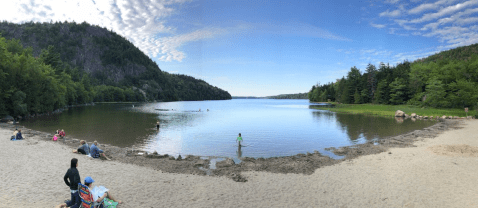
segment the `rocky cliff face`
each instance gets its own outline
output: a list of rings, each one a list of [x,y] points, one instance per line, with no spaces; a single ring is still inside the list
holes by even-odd
[[[35,56],[39,56],[42,51],[53,45],[53,53],[58,53],[62,62],[89,74],[96,85],[107,85],[125,88],[135,87],[146,93],[148,100],[204,100],[231,99],[230,94],[201,80],[189,76],[172,74],[161,71],[157,64],[126,39],[115,33],[104,28],[83,23],[79,24],[66,22],[62,23],[32,23],[16,24],[5,22],[0,22],[0,35],[8,39],[15,39],[20,40],[24,47],[31,47]]]
[[[55,24],[39,23],[27,23],[20,25],[5,22],[0,25],[0,33],[8,39],[13,38],[20,40],[23,45],[27,47],[32,47],[34,56],[38,56],[42,50],[51,45],[55,46],[55,50],[59,52],[63,61],[70,64],[72,66],[76,66],[90,74],[105,76],[115,82],[121,81],[126,75],[137,76],[146,71],[146,67],[138,63],[134,63],[126,57],[117,57],[122,60],[123,64],[117,65],[110,63],[105,63],[102,59],[109,50],[116,50],[107,46],[97,43],[105,39],[111,39],[118,35],[103,28],[86,24],[62,23]],[[132,50],[137,49],[131,44],[128,49]],[[116,37],[116,40],[120,38],[126,40],[121,37]]]

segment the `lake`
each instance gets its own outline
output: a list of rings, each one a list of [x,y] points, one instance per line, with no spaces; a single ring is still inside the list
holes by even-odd
[[[325,155],[334,156],[323,148],[348,146],[382,138],[401,134],[433,125],[434,121],[412,121],[408,119],[401,123],[392,118],[336,113],[325,110],[313,109],[314,104],[306,100],[243,99],[232,100],[145,103],[129,104],[97,104],[93,106],[76,107],[62,113],[23,121],[21,124],[28,128],[52,133],[57,129],[64,129],[68,135],[78,139],[85,139],[89,143],[96,139],[99,143],[109,144],[121,147],[132,147],[152,152],[156,151],[160,154],[211,156],[236,158],[240,157],[266,157],[286,156],[310,152],[317,150]],[[236,140],[238,133],[242,133],[244,147],[238,151]],[[156,129],[156,123],[159,119],[161,128]]]

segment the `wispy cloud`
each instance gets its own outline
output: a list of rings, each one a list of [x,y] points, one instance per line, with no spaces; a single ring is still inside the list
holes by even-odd
[[[397,9],[398,10],[395,10],[391,11],[387,10],[379,14],[380,17],[386,16],[391,17],[397,17],[401,15],[401,11]]]
[[[439,6],[444,5],[446,5],[454,2],[457,0],[441,0],[434,3],[425,3],[418,6],[409,10],[408,13],[411,14],[418,14],[424,11],[431,10],[433,10],[439,8]]]
[[[386,3],[395,4],[399,2],[401,0],[385,0]]]
[[[392,17],[388,19],[382,19],[392,21],[392,23],[387,22],[383,28],[387,28],[390,34],[402,36],[407,36],[411,35],[431,38],[435,38],[442,43],[438,48],[443,49],[447,49],[460,46],[467,45],[478,42],[478,31],[473,29],[474,24],[478,23],[478,18],[476,15],[478,12],[478,0],[439,0],[432,3],[415,4],[408,12],[403,12],[399,15],[395,16],[391,15],[390,8],[378,15],[381,17]],[[399,4],[396,11],[408,11],[402,6],[406,4]],[[371,24],[372,28],[375,26]]]
[[[410,21],[410,23],[420,23],[430,21],[441,17],[447,15],[452,14],[469,6],[476,5],[478,4],[478,1],[474,0],[471,0],[466,2],[450,6],[444,8],[435,13],[430,13],[424,14],[421,18],[415,19]]]
[[[161,1],[139,0],[126,0],[108,1],[104,0],[92,1],[80,0],[72,1],[36,0],[21,0],[19,1],[10,1],[2,2],[2,7],[0,7],[0,20],[5,20],[17,23],[32,21],[38,22],[63,21],[77,22],[79,23],[85,21],[91,24],[96,25],[110,29],[127,38],[141,50],[147,54],[151,55],[158,58],[162,61],[181,61],[186,57],[184,52],[181,51],[181,47],[190,42],[211,38],[222,33],[224,30],[213,28],[198,28],[188,31],[179,33],[174,26],[168,25],[168,19],[180,12],[176,9],[181,5],[189,2],[191,0],[167,0]]]
[[[384,24],[378,24],[370,23],[371,26],[377,28],[381,29],[382,28],[386,27],[386,25]]]

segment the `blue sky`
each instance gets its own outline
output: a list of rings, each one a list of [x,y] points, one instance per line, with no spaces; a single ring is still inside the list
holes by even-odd
[[[441,51],[478,42],[478,0],[444,0],[432,1],[422,0],[316,1],[211,0],[163,0],[159,1],[141,0],[108,1],[104,0],[59,1],[47,0],[4,1],[0,10],[0,19],[18,23],[26,21],[74,21],[79,23],[84,21],[113,30],[127,38],[155,61],[163,71],[188,75],[202,79],[211,84],[228,91],[234,96],[262,96],[306,92],[315,84],[332,82],[346,75],[352,66],[356,66],[363,72],[368,62],[377,65],[381,62],[393,65],[406,59],[411,60],[428,56]]]

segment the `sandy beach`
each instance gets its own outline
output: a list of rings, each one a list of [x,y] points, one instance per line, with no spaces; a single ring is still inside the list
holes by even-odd
[[[124,203],[117,207],[125,207],[474,207],[478,206],[478,187],[475,183],[478,179],[478,120],[467,120],[461,122],[458,128],[445,131],[432,138],[419,138],[412,144],[417,147],[391,148],[381,153],[362,156],[335,164],[318,168],[310,175],[290,173],[285,174],[260,171],[247,171],[240,173],[248,182],[237,182],[225,176],[212,176],[162,172],[154,168],[117,161],[96,160],[85,156],[72,153],[70,146],[33,136],[21,141],[9,141],[12,129],[0,128],[0,175],[2,179],[0,193],[0,207],[54,207],[70,197],[69,189],[63,181],[63,177],[69,167],[71,158],[76,157],[79,161],[78,169],[82,180],[87,176],[93,177],[96,185],[102,185],[110,189],[115,196]]]

